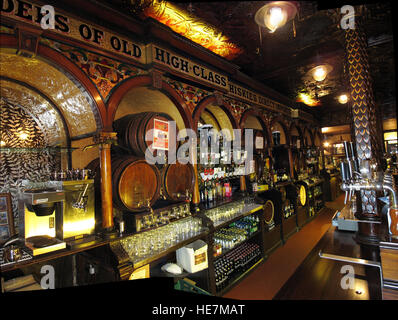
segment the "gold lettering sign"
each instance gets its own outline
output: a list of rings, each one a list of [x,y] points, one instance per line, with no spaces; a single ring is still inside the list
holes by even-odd
[[[141,63],[146,63],[146,58],[144,54],[144,45],[134,42],[116,34],[112,33],[108,30],[76,19],[59,11],[58,9],[54,8],[55,13],[54,20],[54,28],[44,30],[47,32],[59,34],[77,40],[82,41],[89,45],[93,46],[129,57]],[[41,21],[44,15],[41,12],[41,5],[26,1],[12,0],[3,0],[0,8],[2,20],[3,17],[41,27]]]
[[[148,63],[152,63],[164,65],[178,72],[189,76],[205,82],[217,87],[224,89],[224,91],[228,89],[228,78],[225,76],[207,68],[195,63],[194,62],[155,45],[148,45],[148,59],[151,55],[153,61],[148,61]]]
[[[291,112],[290,108],[286,106],[272,100],[261,95],[259,95],[252,91],[246,89],[236,84],[229,82],[229,90],[228,94],[231,96],[236,97],[247,102],[256,104],[260,106],[266,107],[268,109],[279,112],[283,113],[290,116]]]

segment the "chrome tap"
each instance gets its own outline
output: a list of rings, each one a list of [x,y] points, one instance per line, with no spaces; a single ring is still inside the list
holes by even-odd
[[[139,201],[137,206],[139,207],[137,208],[147,208],[150,212],[152,216],[154,212],[152,206],[151,208],[150,199],[146,199],[144,204],[144,201]]]
[[[390,208],[394,209],[398,209],[397,194],[397,188],[391,174],[388,170],[384,173],[377,171],[377,166],[374,160],[363,160],[359,167],[360,174],[357,172],[352,173],[347,170],[347,165],[342,161],[341,166],[342,178],[343,182],[340,188],[347,193],[346,194],[344,203],[347,204],[347,197],[350,202],[352,197],[352,196],[355,191],[378,191],[389,192],[391,204]]]
[[[72,204],[72,207],[77,209],[81,209],[85,211],[87,211],[87,207],[88,197],[86,196],[87,190],[89,186],[89,184],[86,184],[86,186],[83,192],[79,194],[78,200]]]

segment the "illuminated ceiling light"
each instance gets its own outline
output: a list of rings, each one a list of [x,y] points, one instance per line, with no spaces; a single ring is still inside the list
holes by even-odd
[[[344,104],[348,102],[348,96],[345,94],[341,94],[343,95],[340,95],[338,99],[339,103]]]
[[[7,144],[3,141],[0,141],[0,147],[2,147],[6,145]]]
[[[324,144],[324,148],[325,146],[326,148],[330,146],[331,145],[327,142],[324,142],[323,146]]]
[[[144,9],[144,16],[152,18],[167,26],[175,32],[198,44],[219,55],[229,60],[232,60],[241,54],[244,51],[232,42],[230,38],[225,35],[222,31],[193,15],[189,12],[184,10],[177,6],[167,1],[157,0],[152,0],[150,5]]]
[[[332,68],[330,65],[324,64],[323,65],[319,65],[314,68],[310,70],[310,74],[312,74],[312,77],[317,81],[323,81],[330,72],[331,72]]]
[[[305,93],[299,93],[298,96],[297,101],[300,102],[301,102],[309,106],[318,106],[320,103],[320,101],[312,98],[309,94]]]
[[[286,24],[286,22],[292,20],[295,16],[297,12],[297,8],[295,4],[291,2],[285,1],[273,1],[260,8],[255,15],[255,22],[260,26],[265,27],[272,33],[276,31],[279,28]]]

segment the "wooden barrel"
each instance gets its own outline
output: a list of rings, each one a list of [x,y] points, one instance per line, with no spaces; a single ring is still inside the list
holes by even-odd
[[[274,212],[275,210],[273,202],[271,200],[267,200],[264,206],[264,219],[265,223],[269,225],[270,224],[273,222],[274,218]]]
[[[192,194],[194,186],[195,179],[193,166],[190,164],[183,164],[176,162],[175,164],[171,164],[167,165],[162,169],[162,173],[161,184],[163,195],[169,200],[177,201],[182,200],[181,196],[185,196],[187,189],[190,194]]]
[[[113,202],[115,207],[123,211],[128,211],[137,212],[147,210],[144,208],[139,206],[139,203],[146,205],[148,198],[151,206],[158,200],[160,188],[160,174],[158,169],[154,166],[147,163],[144,159],[133,156],[124,156],[114,158],[111,163],[112,169],[112,182]]]
[[[307,191],[305,186],[301,184],[299,184],[298,186],[297,184],[298,198],[298,202],[299,206],[304,206],[306,205],[308,200],[307,199]]]
[[[157,150],[152,149],[153,135],[148,136],[148,141],[145,141],[145,137],[148,131],[155,128],[155,122],[161,126],[166,122],[173,121],[173,120],[167,113],[149,112],[140,113],[127,115],[113,122],[113,127],[116,133],[117,131],[118,142],[122,147],[130,149],[132,154],[141,157],[145,157],[145,152],[148,147],[150,151],[155,157],[157,154]],[[176,139],[172,137],[169,137],[169,143],[171,138]]]

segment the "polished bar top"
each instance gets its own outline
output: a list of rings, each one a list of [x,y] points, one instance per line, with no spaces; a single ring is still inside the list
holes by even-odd
[[[320,252],[328,254],[360,259],[365,259],[377,262],[380,262],[378,246],[361,246],[355,242],[354,238],[355,232],[341,231],[332,225],[325,234],[294,273],[275,296],[273,300],[365,300],[382,299],[381,285],[379,268],[370,266],[366,266],[321,258],[319,255]],[[350,271],[353,271],[354,278],[350,278]]]

